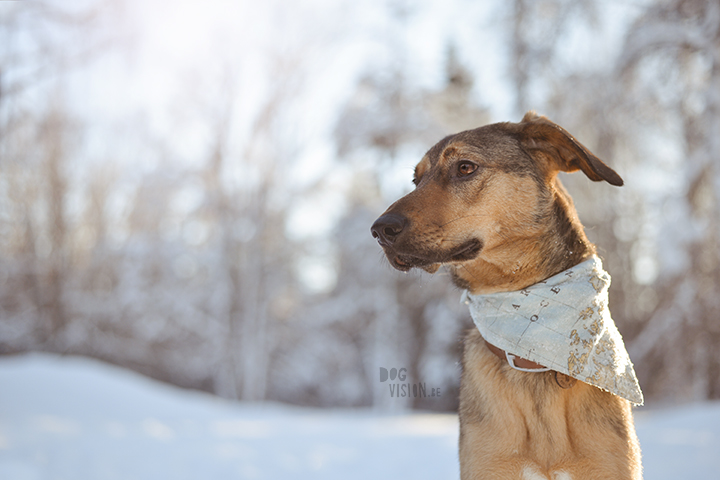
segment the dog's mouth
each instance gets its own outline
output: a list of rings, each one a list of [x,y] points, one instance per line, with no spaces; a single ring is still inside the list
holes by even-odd
[[[483,248],[483,242],[478,239],[472,239],[448,251],[428,252],[421,255],[415,254],[401,253],[389,248],[386,249],[386,254],[391,265],[395,268],[401,271],[406,272],[413,268],[421,268],[432,273],[437,270],[440,264],[451,263],[458,263],[471,260],[477,257]]]
[[[483,242],[476,238],[474,238],[462,244],[451,252],[451,262],[461,262],[471,260],[478,256],[483,247]]]
[[[388,259],[393,267],[401,271],[406,272],[415,267],[421,268],[432,263],[423,258],[411,255],[396,255],[394,256],[388,256]]]

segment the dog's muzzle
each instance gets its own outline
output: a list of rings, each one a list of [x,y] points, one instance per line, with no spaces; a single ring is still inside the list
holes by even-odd
[[[422,268],[433,273],[437,268],[431,266],[443,263],[462,262],[472,260],[479,254],[483,247],[483,242],[477,238],[472,238],[461,244],[446,250],[422,248],[422,243],[413,242],[407,238],[402,238],[403,234],[407,237],[409,233],[410,220],[402,214],[394,213],[386,213],[377,219],[371,227],[372,235],[383,249],[391,265],[398,270],[406,272],[415,267]]]

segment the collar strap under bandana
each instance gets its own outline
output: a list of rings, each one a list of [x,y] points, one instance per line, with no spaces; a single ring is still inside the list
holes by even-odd
[[[608,309],[608,291],[611,276],[602,268],[602,262],[596,255],[586,261],[537,284],[519,291],[480,295],[473,295],[466,291],[462,298],[469,307],[474,323],[486,341],[510,353],[537,363],[620,396],[637,405],[643,405],[643,396],[622,338],[615,325]]]

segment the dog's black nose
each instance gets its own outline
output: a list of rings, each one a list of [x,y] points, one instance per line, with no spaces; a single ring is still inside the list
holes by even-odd
[[[391,213],[383,215],[376,220],[372,226],[371,230],[373,237],[377,239],[381,246],[386,246],[392,245],[406,226],[408,222],[407,218],[401,215]]]

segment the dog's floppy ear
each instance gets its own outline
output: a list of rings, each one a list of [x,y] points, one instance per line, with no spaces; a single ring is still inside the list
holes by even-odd
[[[554,161],[558,171],[573,172],[579,169],[583,171],[587,177],[594,181],[605,181],[616,186],[622,186],[624,182],[618,174],[594,155],[563,128],[543,116],[539,116],[533,111],[528,111],[519,125],[521,143],[524,149],[533,157],[540,153]]]

